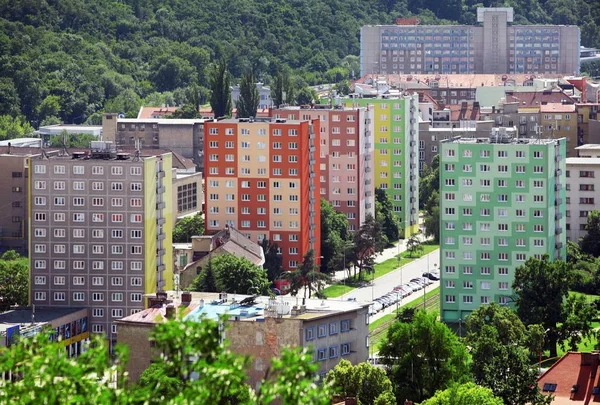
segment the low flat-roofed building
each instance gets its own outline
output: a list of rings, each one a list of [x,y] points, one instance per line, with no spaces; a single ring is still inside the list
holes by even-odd
[[[367,361],[369,348],[369,326],[368,303],[363,304],[355,302],[329,300],[325,301],[309,299],[301,306],[297,297],[251,297],[244,295],[231,295],[212,293],[188,293],[181,294],[181,298],[152,297],[146,310],[119,320],[119,342],[129,347],[130,358],[127,366],[131,380],[135,382],[155,357],[148,337],[156,324],[164,322],[177,312],[177,307],[185,306],[183,320],[202,322],[203,317],[216,319],[225,314],[229,315],[228,327],[221,337],[228,340],[230,349],[234,352],[251,357],[252,363],[248,370],[249,384],[254,388],[264,377],[273,357],[278,357],[284,347],[306,347],[314,353],[314,361],[319,364],[319,373],[323,375],[336,366],[342,357],[354,364]]]

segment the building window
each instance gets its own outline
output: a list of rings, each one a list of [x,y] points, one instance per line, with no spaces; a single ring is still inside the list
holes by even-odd
[[[307,341],[314,340],[315,338],[315,327],[310,327],[305,329],[305,340]]]

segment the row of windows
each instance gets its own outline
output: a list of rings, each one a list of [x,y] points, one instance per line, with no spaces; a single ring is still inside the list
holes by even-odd
[[[67,270],[67,260],[53,260],[52,265],[53,263],[52,270]],[[110,270],[121,271],[125,269],[125,262],[118,260],[116,261],[110,261]],[[95,260],[91,262],[91,269],[100,271],[105,270],[105,261],[97,261]],[[74,260],[71,264],[71,268],[77,270],[85,270],[86,261]],[[34,269],[47,269],[48,261],[43,259],[34,260]],[[130,261],[129,267],[131,271],[141,271],[143,267],[142,261]]]
[[[88,198],[91,203],[91,206],[101,207],[105,205],[105,197],[73,197],[71,201],[73,206],[77,206],[84,207]],[[55,197],[51,200],[54,206],[65,206],[68,197]],[[47,197],[42,196],[34,197],[34,205],[39,206],[43,206],[47,205]],[[110,201],[111,202],[110,207],[123,207],[124,202],[124,198],[111,198]],[[130,207],[142,207],[142,198],[130,198],[129,203]]]
[[[336,335],[341,332],[341,333],[345,333],[350,331],[351,327],[351,320],[347,318],[346,320],[331,322],[328,324],[322,324],[317,326],[309,327],[305,328],[305,340],[309,341],[313,340],[317,338],[324,338],[331,335]]]
[[[72,190],[77,191],[82,191],[86,190],[86,181],[71,181]],[[61,191],[67,189],[67,182],[63,181],[53,181],[53,189]],[[43,180],[38,180],[34,182],[34,189],[39,190],[46,190],[48,181]],[[111,191],[124,191],[124,182],[111,182],[110,187]],[[105,182],[91,182],[91,190],[96,191],[103,191],[105,188]],[[129,187],[131,191],[142,191],[142,182],[132,182]]]
[[[209,135],[219,135],[220,128],[212,127],[208,131]],[[287,129],[287,136],[298,136],[298,130],[296,129]],[[260,136],[264,136],[267,134],[267,130],[264,128],[258,128],[256,134]],[[272,129],[272,136],[282,136],[282,130],[280,129]],[[234,128],[225,128],[224,135],[234,135]],[[240,131],[241,135],[250,135],[250,130],[247,128],[241,128]]]
[[[445,251],[444,254],[445,259],[452,260],[456,259],[456,251]],[[516,262],[522,262],[526,261],[527,257],[526,253],[516,253],[515,258]],[[506,252],[498,253],[498,261],[508,261],[510,253]],[[491,252],[480,252],[480,260],[486,261],[491,260]],[[472,258],[473,257],[471,252],[463,252],[463,261],[467,257]],[[543,255],[541,254],[534,254],[534,257],[541,259]],[[467,255],[464,254],[467,253]]]
[[[544,218],[544,210],[535,209],[533,212],[533,218]],[[456,215],[458,209],[451,207],[447,207],[444,211],[445,215]],[[462,208],[462,216],[473,216],[473,208]],[[480,209],[481,215],[485,216],[489,216],[491,211],[486,208]],[[490,223],[482,223],[480,229],[481,230],[489,230]],[[508,224],[499,224],[499,230],[508,231]]]
[[[33,216],[35,222],[45,222],[50,215],[45,212],[35,212]],[[110,219],[112,223],[123,223],[127,215],[121,214],[111,214]],[[72,222],[86,222],[86,213],[72,213]],[[97,223],[105,221],[105,213],[91,213],[91,221]],[[66,213],[57,212],[52,215],[55,222],[65,222],[67,217]],[[142,223],[143,216],[140,212],[139,214],[130,214],[129,219],[130,223]]]
[[[110,166],[110,174],[112,175],[119,176],[124,174],[124,166]],[[34,173],[39,174],[43,174],[47,173],[47,165],[39,164],[34,164]],[[66,174],[66,166],[62,165],[53,165],[53,174]],[[129,171],[130,175],[142,175],[142,166],[131,166]],[[81,175],[85,174],[85,166],[72,166],[72,173],[74,174]],[[104,175],[104,166],[92,166],[92,175]]]
[[[236,194],[230,193],[225,193],[225,201],[236,201]],[[219,201],[220,197],[219,193],[209,193],[209,201]],[[296,194],[292,194],[288,196],[288,202],[298,202],[300,197]],[[272,201],[279,202],[283,202],[283,196],[275,193],[272,197]],[[251,194],[241,194],[241,201],[251,201]],[[266,196],[263,194],[257,194],[257,201],[266,201]]]
[[[279,163],[283,162],[282,155],[272,155],[272,162]],[[288,155],[288,163],[296,163],[299,161],[297,155]],[[214,162],[219,162],[219,154],[209,154],[209,161]],[[235,156],[232,154],[225,154],[225,162],[235,162]],[[266,162],[266,157],[265,159],[264,155],[262,160],[260,155],[257,160],[260,162]],[[244,159],[243,161],[250,161],[250,155],[245,155],[248,156],[248,160]]]
[[[500,281],[502,282],[498,282],[498,290],[509,290],[509,282],[505,281]],[[480,281],[480,289],[487,290],[491,289],[491,281]],[[456,280],[445,280],[445,287],[451,289],[456,288]],[[463,281],[463,289],[474,289],[474,281]]]
[[[497,274],[500,276],[509,276],[509,267],[499,267],[497,270]],[[456,265],[446,265],[444,270],[446,274],[456,274]],[[479,272],[480,270],[480,275],[491,275],[491,267],[487,266],[481,266]],[[462,271],[464,275],[469,275],[473,274],[473,266],[462,266]]]
[[[273,181],[269,184],[269,188],[281,188],[282,182],[278,181]],[[220,184],[219,180],[209,180],[209,187],[218,188]],[[261,181],[256,181],[256,188],[267,188],[267,181]],[[241,188],[251,188],[252,186],[250,181],[246,181],[242,180],[240,184],[241,184]],[[298,181],[290,181],[287,186],[292,189],[298,188]],[[225,185],[230,188],[234,186],[234,181],[225,181]]]
[[[93,276],[91,279],[91,286],[105,286],[105,276]],[[85,285],[86,279],[88,277],[82,276],[72,276],[72,284],[81,286]],[[41,275],[36,275],[34,278],[34,285],[46,285],[47,281],[47,276]],[[53,276],[53,285],[66,285],[67,276]],[[110,277],[111,282],[110,285],[113,286],[124,286],[124,277]],[[130,277],[130,285],[135,287],[142,286],[142,277]]]
[[[533,174],[544,174],[544,166],[540,165],[533,165]],[[445,171],[450,172],[454,172],[456,165],[453,163],[446,163],[444,166]],[[461,167],[463,172],[473,172],[473,165],[469,164],[465,164]],[[491,172],[490,165],[481,164],[478,169],[482,172]],[[508,173],[508,165],[499,165],[499,172]],[[516,173],[525,173],[525,166],[521,165],[517,165],[516,168],[524,171],[519,171]]]
[[[283,228],[283,221],[277,220],[273,220],[271,229],[278,229]],[[209,228],[220,228],[219,220],[210,219],[209,222]],[[289,228],[294,229],[299,229],[299,221],[288,221]],[[240,226],[242,229],[251,227],[251,222],[248,220],[244,220],[240,222]],[[262,220],[258,220],[256,223],[256,228],[266,228],[266,221]]]
[[[456,201],[456,193],[448,192],[444,194],[444,201]],[[497,202],[509,202],[509,194],[497,194]],[[480,202],[491,202],[491,195],[487,193],[481,193],[480,196]],[[515,194],[515,201],[521,203],[526,203],[526,194]],[[544,203],[544,195],[533,195],[533,203]],[[462,193],[462,201],[473,201],[473,194],[469,193]],[[590,198],[580,198],[580,204],[593,204],[593,199],[591,197],[592,202],[588,202]],[[489,214],[490,208],[483,208],[482,211],[485,210]],[[524,212],[526,210],[522,209],[520,210]]]
[[[209,214],[219,214],[220,210],[220,206],[209,206]],[[267,208],[263,207],[256,208],[256,215],[267,215]],[[283,211],[281,207],[275,207],[271,210],[273,215],[282,215]],[[299,215],[299,208],[288,208],[288,215]],[[250,207],[241,207],[241,214],[246,215],[251,215]],[[225,214],[235,214],[235,207],[228,206],[230,207],[225,207]]]
[[[53,244],[53,252],[56,254],[67,254],[67,245],[63,244]],[[73,244],[72,247],[72,254],[85,254],[85,245],[81,244]],[[123,254],[125,251],[124,245],[111,245],[111,254]],[[133,245],[128,249],[131,254],[143,254],[143,246]],[[92,254],[100,254],[104,253],[104,245],[92,245]],[[35,244],[35,253],[46,253],[47,251],[45,244]]]
[[[220,172],[219,167],[209,167],[209,175],[219,175]],[[282,168],[272,168],[272,176],[283,176]],[[257,168],[257,175],[262,176],[267,176],[267,168]],[[298,169],[288,169],[288,176],[293,177],[298,176]],[[241,175],[251,175],[251,169],[242,167],[241,170]],[[225,173],[229,175],[235,175],[235,168],[226,168]],[[226,181],[226,187],[235,187],[235,183],[232,181]]]
[[[465,246],[469,246],[473,245],[474,238],[469,236],[465,236],[460,239],[461,244]],[[508,242],[508,238],[501,237],[496,240],[498,246],[504,247],[509,246]],[[455,245],[457,241],[457,238],[453,236],[447,236],[444,241],[446,245]],[[526,238],[516,238],[515,241],[515,247],[526,247]],[[481,237],[480,240],[480,244],[486,246],[490,246],[492,239],[489,237]],[[533,243],[535,247],[543,247],[546,239],[534,239]]]
[[[472,187],[474,183],[474,178],[463,178],[460,184],[464,187]],[[486,187],[491,187],[492,183],[491,179],[480,179],[479,186]],[[497,179],[497,183],[498,187],[508,187],[509,183],[508,179]],[[445,185],[451,187],[455,186],[458,184],[454,178],[446,178],[445,181]],[[525,188],[527,184],[525,180],[520,180],[515,180],[515,188]],[[533,180],[533,188],[544,188],[544,180]],[[521,201],[521,202],[525,201],[524,195],[518,195],[518,197]],[[487,195],[488,197],[482,197],[482,201],[485,201],[485,198],[489,201],[489,195],[487,194],[481,194],[483,195]]]
[[[480,158],[487,158],[491,157],[491,151],[488,149],[481,149],[479,155]],[[508,150],[497,150],[497,158],[508,158],[509,153]],[[462,158],[468,158],[473,157],[473,151],[470,149],[463,149],[462,154]],[[446,149],[445,154],[446,157],[455,157],[457,153],[457,149]],[[533,159],[542,159],[544,156],[544,151],[533,151]],[[522,150],[515,151],[515,158],[526,158],[526,152]]]
[[[209,148],[215,149],[219,147],[219,141],[210,140],[209,143]],[[225,149],[234,149],[236,144],[232,141],[225,141]],[[244,141],[240,143],[241,149],[249,149],[251,146],[251,142]],[[298,142],[288,142],[288,149],[297,150],[298,148]],[[282,149],[282,142],[272,142],[272,149]],[[266,143],[262,142],[258,142],[257,145],[258,149],[266,149]]]
[[[105,308],[92,308],[92,317],[97,318],[105,317],[104,316],[105,312]],[[123,309],[122,309],[115,308],[111,309],[111,317],[115,318],[119,318],[123,317],[124,311]],[[132,315],[138,313],[142,311],[142,309],[130,309],[130,315]]]
[[[463,304],[474,304],[474,297],[470,295],[462,295]],[[497,298],[500,305],[508,305],[510,301],[510,297],[505,296],[501,296]],[[445,295],[445,303],[450,304],[456,303],[456,295]],[[480,296],[480,304],[489,304],[493,300],[488,296]]]
[[[67,230],[63,228],[53,228],[53,234],[55,238],[63,238],[67,236]],[[91,234],[93,239],[104,238],[104,229],[92,229]],[[72,234],[73,238],[85,238],[85,229],[73,229]],[[140,239],[142,236],[142,229],[130,230],[130,237],[134,239]],[[125,233],[123,230],[115,229],[110,231],[113,238],[122,238]],[[46,237],[46,228],[35,228],[35,236],[40,237]],[[35,253],[45,253],[46,249],[43,244],[35,244]]]
[[[91,295],[91,300],[94,302],[105,302],[105,293],[99,292],[92,292]],[[54,301],[66,301],[67,293],[65,292],[54,292],[53,297]],[[124,293],[111,293],[111,302],[122,302],[124,299]],[[46,292],[40,291],[34,293],[34,301],[45,301],[47,296]],[[130,293],[130,302],[142,302],[143,294],[139,293]],[[73,292],[73,301],[85,301],[85,292]]]
[[[327,348],[320,348],[316,350],[315,355],[315,359],[318,361],[324,361],[328,359],[338,358],[340,355],[343,356],[349,355],[351,352],[350,347],[350,343],[342,343],[344,344],[330,346]]]

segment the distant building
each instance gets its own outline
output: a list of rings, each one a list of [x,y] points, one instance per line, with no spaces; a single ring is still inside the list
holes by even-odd
[[[568,181],[566,185],[567,195],[566,199],[567,205],[567,213],[566,211],[567,223],[566,227],[567,233],[567,239],[578,243],[586,234],[587,218],[590,212],[597,209],[600,202],[600,187],[596,189],[596,173],[600,178],[600,145],[596,144],[587,144],[576,148],[580,157],[571,157],[566,159],[566,170]]]
[[[320,147],[319,159],[320,173],[318,184],[320,196],[330,202],[337,211],[345,214],[349,223],[349,230],[354,231],[358,230],[364,221],[367,214],[375,215],[374,179],[372,170],[374,155],[374,129],[373,110],[365,107],[346,107],[341,104],[336,106],[326,105],[319,105],[299,107],[288,107],[270,110],[275,119],[285,119],[320,120],[320,130],[318,136]]]
[[[226,119],[218,121],[205,121],[206,147],[205,174],[205,233],[212,234],[219,232],[226,226],[237,229],[253,241],[260,243],[264,238],[276,242],[282,250],[283,269],[294,269],[302,263],[303,257],[308,251],[313,250],[316,264],[320,264],[320,195],[317,186],[320,174],[320,166],[317,162],[320,146],[316,137],[320,130],[320,121],[278,119],[266,121],[255,121],[247,119]]]
[[[411,25],[364,25],[361,30],[361,50],[360,54],[361,76],[368,74],[422,74],[468,73],[505,74],[524,73],[528,74],[551,73],[578,74],[580,66],[580,30],[577,26],[549,25],[510,25],[513,21],[513,8],[481,8],[477,9],[477,18],[482,26],[454,25],[416,25],[417,21],[408,22]]]
[[[176,210],[176,218],[180,219],[187,216],[192,216],[202,212],[204,203],[203,178],[201,172],[195,172],[195,165],[193,165],[187,170],[172,169],[173,189],[172,197],[173,199],[173,206]],[[183,159],[190,163],[191,160]]]
[[[97,140],[102,140],[102,126],[96,125],[85,125],[63,124],[55,124],[57,125],[40,126],[38,132],[41,138],[47,143],[52,136],[61,135],[66,132],[69,135],[76,135],[83,134],[95,136]]]
[[[258,109],[262,110],[271,108],[272,104],[271,93],[271,89],[262,83],[256,83],[256,87],[259,93],[259,104]],[[240,95],[240,85],[236,85],[231,88],[231,96],[232,108],[236,108],[236,103],[238,102]]]
[[[354,365],[367,360],[369,355],[369,324],[368,305],[354,302],[329,300],[324,301],[309,299],[301,306],[294,297],[279,298],[261,297],[250,298],[245,295],[233,295],[210,293],[183,293],[180,299],[153,299],[147,310],[116,321],[120,331],[118,342],[126,345],[129,349],[129,359],[127,366],[130,378],[135,382],[158,354],[154,351],[148,338],[155,325],[165,321],[174,315],[178,307],[185,307],[184,320],[202,322],[203,316],[213,320],[227,313],[230,317],[226,329],[220,337],[229,341],[229,349],[236,353],[253,357],[248,371],[249,385],[257,388],[270,366],[272,357],[279,357],[284,347],[304,347],[312,351],[314,360],[319,366],[318,373],[323,376],[343,359],[349,360]]]
[[[202,168],[204,163],[204,119],[180,119],[160,118],[136,119],[119,118],[117,114],[105,113],[103,117],[103,140],[114,142],[118,148],[132,149],[136,147],[136,142],[140,141],[140,147],[144,149],[167,149],[193,161],[198,167]]]
[[[516,138],[499,131],[489,138],[456,138],[440,142],[440,231],[441,317],[444,322],[461,324],[469,314],[480,306],[494,301],[509,306],[511,300],[515,269],[531,257],[541,258],[546,253],[551,260],[566,259],[566,178],[565,169],[566,139],[532,139]]]
[[[30,180],[29,215],[30,302],[36,306],[59,307],[85,306],[91,308],[90,329],[92,333],[103,333],[112,341],[116,341],[117,329],[112,321],[144,309],[143,295],[172,288],[173,276],[172,232],[174,210],[172,206],[172,155],[168,153],[152,156],[132,156],[127,153],[116,153],[112,142],[92,142],[91,150],[75,152],[63,151],[55,156],[44,154],[28,159],[28,176]]]
[[[53,329],[51,338],[64,348],[69,357],[78,356],[86,350],[86,342],[89,342],[90,335],[89,326],[89,309],[80,307],[51,308],[36,306],[35,308],[29,307],[21,307],[0,313],[0,347],[7,347],[12,345],[17,337],[24,338],[32,337],[47,327]],[[10,374],[3,377],[10,379]]]
[[[348,107],[365,107],[372,111],[373,127],[373,144],[366,142],[365,147],[374,148],[374,158],[372,163],[365,164],[366,173],[373,171],[373,180],[375,188],[380,188],[386,191],[392,201],[394,211],[400,221],[401,237],[407,238],[418,232],[419,188],[418,180],[419,168],[419,159],[418,150],[420,113],[419,108],[419,97],[416,92],[411,95],[384,95],[376,98],[360,97],[343,99],[342,102]]]
[[[17,138],[8,140],[0,141],[0,146],[5,147],[11,146],[13,148],[41,148],[43,144],[43,138]]]
[[[223,254],[229,254],[246,259],[253,264],[261,267],[265,261],[265,257],[262,247],[257,243],[249,239],[240,231],[233,228],[227,228],[213,235],[193,236],[189,246],[189,252],[180,245],[176,259],[180,265],[180,271],[179,275],[180,285],[180,289],[186,289],[200,273],[202,269],[207,265],[208,261]],[[181,266],[184,260],[186,264]]]

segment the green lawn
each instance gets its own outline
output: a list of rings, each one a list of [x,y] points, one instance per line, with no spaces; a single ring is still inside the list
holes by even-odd
[[[397,258],[391,258],[381,263],[375,264],[374,268],[375,270],[374,276],[370,274],[365,276],[371,279],[372,277],[377,278],[396,270],[400,267],[405,265],[417,259],[438,249],[440,245],[424,243],[423,246],[424,250],[423,253],[410,257],[408,252],[401,253],[401,259],[399,264]],[[336,298],[355,289],[356,285],[359,281],[354,278],[347,279],[346,287],[343,283],[337,282],[339,283],[325,288],[322,292],[329,298]],[[430,263],[431,266],[436,263]]]

